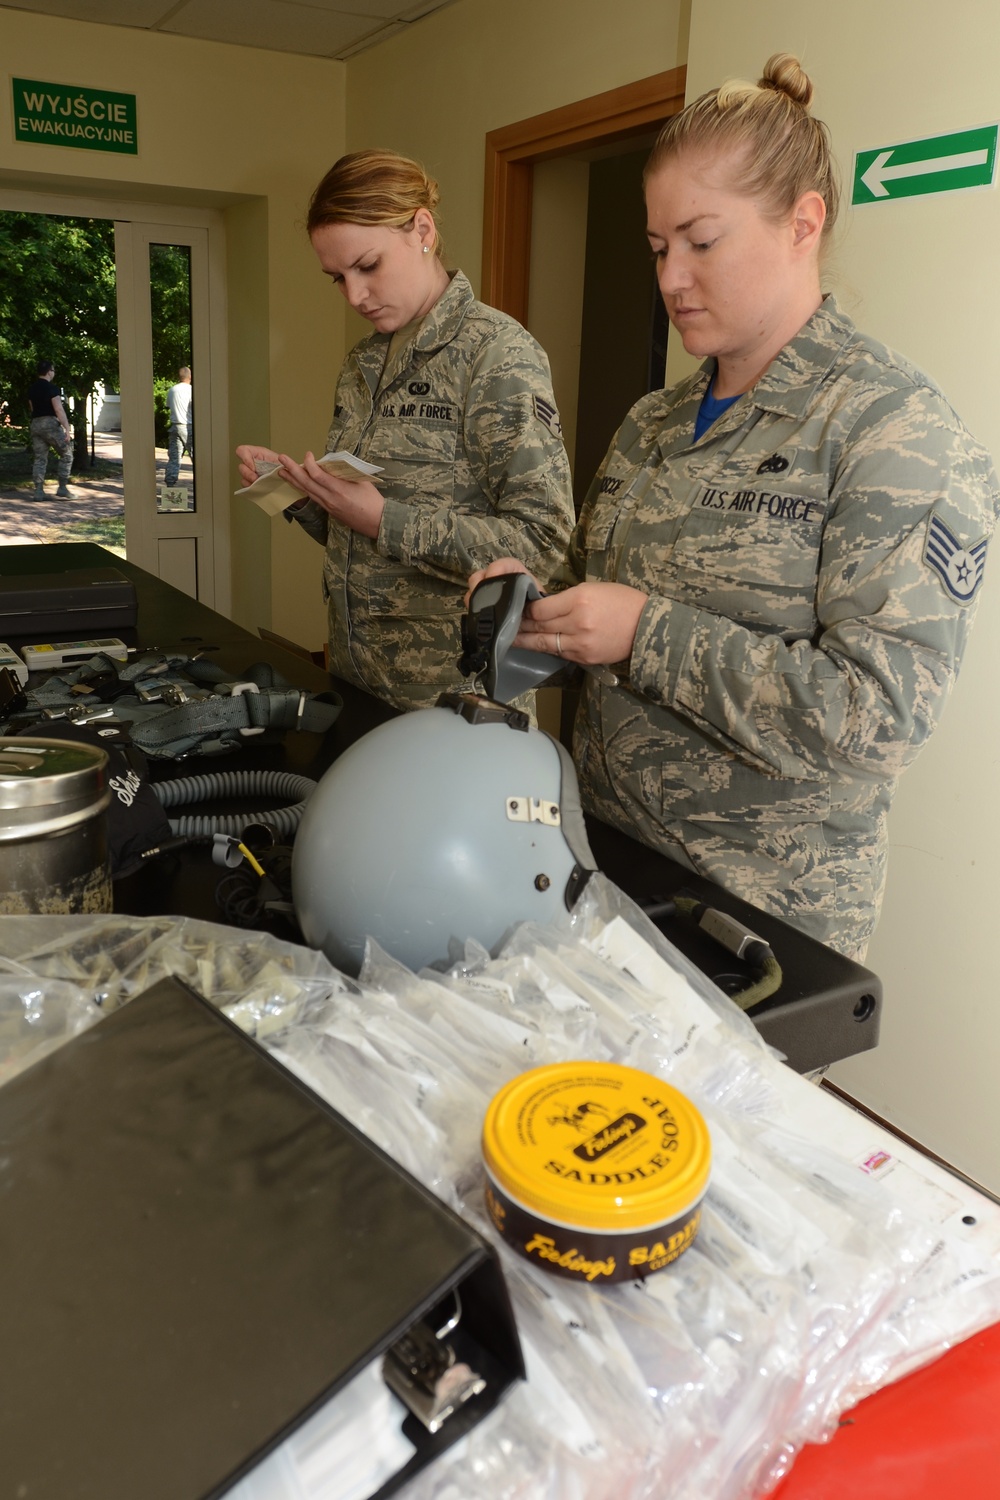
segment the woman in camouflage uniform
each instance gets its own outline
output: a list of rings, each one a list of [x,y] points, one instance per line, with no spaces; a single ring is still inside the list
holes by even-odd
[[[277,460],[306,498],[293,508],[295,519],[326,549],[323,583],[329,606],[330,670],[403,709],[433,703],[443,690],[459,688],[460,624],[465,580],[471,571],[513,551],[545,579],[563,560],[573,520],[570,476],[546,356],[531,336],[512,318],[477,301],[464,274],[445,270],[435,221],[438,187],[418,164],[389,151],[368,150],[341,157],[314,192],[306,226],[323,270],[374,331],[349,354],[338,383],[326,451],[348,450],[382,467],[376,481],[346,482],[327,475],[308,454],[302,464],[262,448],[240,447],[241,475],[250,484],[256,459]]]
[[[963,657],[999,503],[993,467],[931,379],[859,330],[820,285],[820,252],[836,215],[837,193],[826,128],[808,113],[813,87],[793,57],[771,58],[758,85],[734,83],[702,96],[664,126],[646,169],[648,233],[669,318],[688,351],[706,359],[699,372],[668,391],[651,393],[632,408],[595,480],[573,539],[564,591],[535,603],[517,641],[580,663],[617,663],[617,687],[585,677],[574,746],[585,804],[597,815],[850,956],[862,957],[877,917],[885,876],[886,816],[899,775],[935,727]]]

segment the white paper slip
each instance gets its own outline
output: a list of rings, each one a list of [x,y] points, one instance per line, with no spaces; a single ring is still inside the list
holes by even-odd
[[[282,474],[277,463],[256,459],[255,464],[259,476],[253,483],[234,492],[238,496],[246,496],[269,515],[275,515],[303,497],[303,492],[295,486]],[[370,478],[382,472],[380,466],[371,464],[346,451],[338,451],[325,455],[316,462],[329,474],[338,479],[353,481]]]

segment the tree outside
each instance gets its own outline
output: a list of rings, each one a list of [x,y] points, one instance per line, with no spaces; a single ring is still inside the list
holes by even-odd
[[[190,249],[186,246],[154,244],[150,246],[150,287],[154,380],[154,422],[156,447],[166,447],[169,416],[166,398],[167,390],[176,382],[178,369],[183,366],[192,367],[190,267]]]
[[[99,382],[112,391],[118,390],[118,352],[113,223],[108,220],[60,217],[5,211],[0,214],[0,400],[7,403],[4,414],[11,426],[22,430],[26,447],[29,416],[25,394],[41,358],[51,359],[56,368],[56,379],[68,397],[73,397],[74,469],[84,468],[87,463],[87,398]]]
[[[9,450],[29,447],[27,393],[40,358],[50,358],[56,369],[56,381],[73,401],[74,471],[88,468],[87,399],[99,384],[112,393],[118,391],[118,340],[113,221],[103,219],[41,215],[23,212],[0,212],[0,448]],[[175,381],[178,366],[191,364],[190,260],[186,246],[151,246],[150,281],[157,446],[166,445],[166,389]]]
[[[91,540],[124,556],[124,496],[120,433],[97,430],[88,443],[88,399],[94,392],[93,415],[98,416],[100,393],[120,392],[113,221],[102,219],[0,211],[0,542]],[[154,369],[153,405],[157,448],[166,448],[166,393],[181,365],[191,365],[190,262],[187,246],[150,246],[150,283]],[[52,360],[75,434],[71,500],[57,507],[34,504],[27,392],[41,358]]]

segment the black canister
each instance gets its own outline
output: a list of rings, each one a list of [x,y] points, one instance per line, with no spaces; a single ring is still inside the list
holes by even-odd
[[[111,912],[112,892],[108,854],[107,813],[110,797],[107,754],[101,749],[80,742],[30,737],[0,738],[0,914],[62,914]]]

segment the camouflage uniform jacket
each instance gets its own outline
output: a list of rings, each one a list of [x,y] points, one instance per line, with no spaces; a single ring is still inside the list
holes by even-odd
[[[441,691],[464,685],[457,668],[464,591],[470,573],[498,557],[518,555],[544,580],[563,562],[574,519],[570,477],[545,352],[512,318],[475,300],[469,282],[461,271],[386,368],[390,336],[376,333],[362,340],[348,356],[338,383],[327,451],[345,449],[383,467],[376,481],[386,503],[377,540],[354,533],[311,503],[295,516],[326,547],[323,588],[329,604],[330,670],[404,709],[434,701]]]
[[[608,689],[587,678],[575,730],[584,803],[600,816],[843,952],[861,955],[874,928],[884,881],[887,813],[898,777],[929,736],[955,680],[973,619],[988,541],[1000,503],[992,463],[930,380],[898,355],[860,334],[829,297],[755,384],[692,446],[695,417],[714,362],[672,390],[648,395],[627,416],[590,491],[570,550],[571,579],[614,580],[648,592],[621,687]]]

